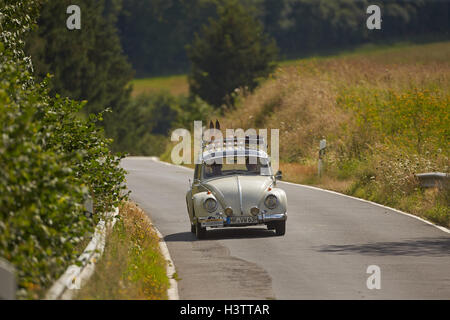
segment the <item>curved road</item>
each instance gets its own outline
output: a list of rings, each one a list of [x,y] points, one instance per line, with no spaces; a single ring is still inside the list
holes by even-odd
[[[285,237],[278,237],[264,227],[251,227],[208,231],[208,239],[198,241],[191,232],[185,205],[185,194],[188,188],[188,179],[192,177],[192,170],[155,161],[150,158],[132,157],[123,160],[122,165],[128,171],[127,182],[133,200],[148,213],[166,241],[180,279],[178,283],[180,299],[450,299],[450,234],[414,218],[368,203],[331,193],[291,184],[281,183],[281,187],[286,191],[288,200],[287,231]],[[366,284],[368,277],[367,268],[371,265],[379,266],[381,273],[381,288],[369,290]]]

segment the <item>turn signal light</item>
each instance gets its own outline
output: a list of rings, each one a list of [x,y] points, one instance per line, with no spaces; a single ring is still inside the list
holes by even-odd
[[[227,216],[231,216],[233,213],[233,211],[231,207],[227,207],[224,211]]]
[[[259,208],[255,207],[252,207],[250,211],[250,213],[254,216],[258,215],[260,211]]]

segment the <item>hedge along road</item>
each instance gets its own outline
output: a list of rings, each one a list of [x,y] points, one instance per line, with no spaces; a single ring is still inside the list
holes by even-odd
[[[281,182],[280,186],[286,191],[288,200],[288,215],[286,236],[278,237],[262,226],[208,231],[207,240],[198,240],[191,232],[185,201],[185,196],[193,171],[142,157],[123,159],[122,166],[128,171],[127,182],[133,200],[148,213],[166,241],[180,279],[178,283],[180,299],[450,299],[450,234],[422,221],[379,206],[340,195],[296,185]],[[380,289],[368,289],[367,281],[373,274],[367,273],[369,266],[378,266],[380,271]]]

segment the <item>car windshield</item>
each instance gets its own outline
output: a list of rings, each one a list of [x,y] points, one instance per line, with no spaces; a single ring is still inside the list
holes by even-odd
[[[245,157],[245,163],[243,159],[236,159],[237,158],[231,159],[222,158],[211,161],[203,164],[203,178],[207,179],[211,178],[220,177],[231,175],[245,175],[270,176],[271,172],[269,164],[267,158],[263,158],[257,157],[253,158]]]

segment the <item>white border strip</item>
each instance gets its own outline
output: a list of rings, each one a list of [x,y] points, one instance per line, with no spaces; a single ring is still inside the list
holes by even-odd
[[[159,238],[159,246],[160,250],[166,261],[166,273],[168,277],[170,285],[167,291],[168,300],[180,300],[179,296],[177,280],[174,278],[176,273],[175,265],[171,257],[166,243],[164,240],[163,236],[152,222],[152,226],[156,232]]]
[[[397,209],[382,205],[378,203],[363,199],[344,194],[334,191],[324,189],[317,187],[306,185],[298,184],[289,182],[279,181],[282,183],[297,186],[299,186],[315,190],[323,191],[329,193],[337,195],[342,196],[370,204],[386,209],[417,219],[425,223],[433,226],[447,233],[450,233],[450,230],[442,226],[439,226],[418,216],[408,213],[401,211]]]
[[[49,300],[55,300],[59,299],[66,300],[71,300],[75,294],[87,280],[91,277],[95,269],[95,264],[103,253],[106,240],[106,233],[107,227],[106,223],[102,218],[96,227],[95,232],[91,240],[81,255],[79,256],[78,261],[82,262],[82,266],[70,265],[65,272],[52,286],[47,292],[44,299]],[[107,213],[106,217],[112,219],[108,226],[108,227],[112,228],[116,221],[115,217],[118,213],[119,209],[116,207],[113,213]]]

